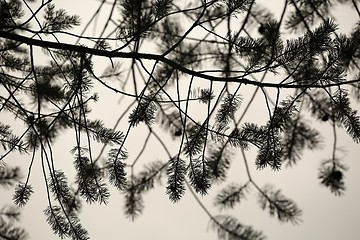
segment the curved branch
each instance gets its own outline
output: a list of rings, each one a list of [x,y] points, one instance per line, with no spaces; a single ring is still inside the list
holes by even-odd
[[[263,82],[259,82],[242,77],[219,77],[206,74],[193,70],[189,69],[178,63],[162,55],[136,52],[119,52],[106,50],[96,49],[78,45],[40,40],[0,30],[0,38],[8,39],[20,42],[29,45],[55,49],[66,50],[81,53],[112,58],[142,59],[154,60],[162,62],[182,72],[190,75],[196,77],[217,82],[233,82],[247,84],[267,88],[297,89],[300,88],[323,88],[335,86],[339,86],[354,83],[360,81],[359,79],[319,85],[315,83],[313,84],[287,84]]]

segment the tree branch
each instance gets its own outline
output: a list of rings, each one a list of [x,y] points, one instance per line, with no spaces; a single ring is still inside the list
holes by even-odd
[[[260,87],[271,88],[295,89],[300,88],[323,88],[335,86],[339,86],[354,83],[360,81],[359,79],[345,81],[320,85],[316,83],[310,84],[290,84],[260,82],[241,77],[219,77],[201,73],[195,70],[191,70],[176,62],[162,55],[136,52],[121,52],[105,50],[90,48],[85,46],[40,40],[0,30],[0,38],[12,40],[32,46],[37,46],[45,48],[64,50],[87,54],[112,58],[142,59],[155,60],[162,62],[182,72],[190,75],[196,77],[217,82],[233,82],[247,84]]]

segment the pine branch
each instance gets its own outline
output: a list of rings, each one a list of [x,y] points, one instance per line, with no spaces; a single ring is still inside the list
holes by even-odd
[[[157,108],[156,109],[155,100],[156,102],[155,96],[154,96],[150,98],[146,97],[142,98],[141,99],[138,105],[129,116],[129,120],[130,124],[134,127],[138,125],[141,121],[148,125],[151,125],[154,121]]]
[[[109,153],[107,162],[106,166],[109,176],[109,182],[118,189],[121,190],[125,188],[126,184],[126,178],[125,165],[124,161],[126,160],[128,156],[126,151],[122,149],[111,149]]]
[[[262,232],[254,230],[252,227],[244,225],[240,223],[239,223],[237,219],[231,216],[223,215],[218,215],[213,218],[210,223],[213,229],[217,231],[218,235],[218,238],[224,240],[232,239],[237,240],[264,240],[265,238]]]
[[[266,140],[261,146],[258,151],[258,153],[256,159],[256,165],[258,169],[262,169],[268,166],[269,166],[274,170],[280,170],[281,166],[282,149],[281,148],[280,141],[278,133],[272,130],[270,130],[268,136]]]
[[[232,183],[223,188],[217,195],[215,198],[215,202],[214,205],[218,207],[221,210],[230,209],[234,208],[235,205],[239,203],[246,198],[245,194],[249,191],[249,187],[248,183],[241,185],[236,183]]]
[[[2,168],[0,165],[0,186],[7,188],[14,186],[17,182],[19,182],[21,177],[20,168],[18,167],[11,168],[7,167]]]
[[[14,227],[11,223],[7,223],[4,221],[0,221],[0,239],[8,240],[24,240],[28,239],[28,233],[23,229],[18,227]]]
[[[356,143],[360,143],[360,118],[356,110],[353,110],[350,106],[350,101],[348,97],[347,91],[342,89],[340,89],[334,93],[332,99],[335,103],[332,108],[334,120],[340,122],[348,133],[353,139]]]
[[[64,172],[60,171],[54,171],[54,173],[47,179],[50,190],[53,194],[55,199],[63,203],[68,203],[71,197],[70,192],[70,190],[68,186],[67,177],[66,177]]]
[[[223,102],[220,106],[220,108],[217,113],[216,116],[215,120],[215,124],[217,131],[220,131],[226,127],[230,121],[234,119],[234,116],[237,110],[238,110],[241,103],[241,99],[240,95],[236,95],[230,94],[224,98]]]
[[[202,152],[204,144],[206,144],[206,130],[204,126],[199,124],[195,125],[196,124],[189,123],[186,128],[186,141],[183,145],[183,150],[184,154],[190,158],[194,157]]]
[[[11,151],[16,150],[20,153],[27,153],[27,150],[25,145],[21,138],[17,136],[12,133],[11,126],[7,125],[4,124],[0,122],[0,143],[4,150],[7,150]],[[1,160],[2,158],[2,157],[0,158]]]
[[[84,197],[87,203],[93,203],[97,201],[101,203],[107,204],[110,194],[108,189],[102,178],[103,174],[102,170],[96,165],[90,162],[89,158],[80,153],[75,158],[74,164],[77,171],[76,182],[78,183],[80,196]]]
[[[44,18],[45,20],[42,26],[42,30],[45,31],[55,31],[68,30],[76,26],[80,25],[80,17],[75,15],[71,16],[67,15],[66,11],[64,9],[60,9],[55,11],[55,5],[51,3],[50,3],[46,5]]]
[[[124,138],[124,134],[122,132],[118,131],[114,131],[113,129],[107,128],[104,125],[101,120],[96,120],[94,121],[87,121],[86,126],[88,128],[85,128],[87,131],[93,134],[93,138],[97,141],[108,145],[112,145],[116,144],[118,145],[122,144]],[[81,126],[85,127],[85,123],[82,123]]]
[[[205,195],[208,193],[208,189],[211,187],[210,178],[210,170],[207,159],[203,156],[199,156],[199,158],[195,159],[190,159],[189,169],[188,174],[190,182],[190,183],[196,192],[202,194],[200,195]]]
[[[135,189],[137,193],[141,193],[146,192],[154,188],[155,187],[155,183],[159,183],[160,184],[165,170],[168,165],[168,163],[164,163],[160,161],[155,161],[145,166],[144,169],[134,176],[132,178],[132,183],[131,187]]]
[[[136,192],[136,189],[130,186],[125,192],[125,196],[124,194],[125,199],[124,212],[125,216],[131,219],[131,220],[135,220],[142,212],[144,208],[143,202],[142,195]]]
[[[233,130],[228,137],[228,141],[232,146],[237,147],[241,147],[245,149],[249,149],[250,145],[251,144],[257,147],[261,146],[265,140],[267,135],[267,131],[266,127],[262,126],[260,126],[260,127],[253,123],[244,123],[242,127],[240,128],[234,128]]]
[[[124,214],[133,220],[144,212],[143,194],[160,182],[166,167],[168,177],[166,192],[173,203],[179,201],[185,192],[185,184],[211,220],[221,239],[264,239],[262,233],[240,223],[236,218],[229,216],[213,217],[199,200],[195,192],[205,195],[212,184],[224,181],[228,176],[233,155],[231,147],[241,149],[249,181],[243,185],[235,183],[223,188],[215,200],[215,205],[222,209],[232,208],[244,199],[250,182],[259,190],[259,204],[282,222],[299,223],[301,211],[294,202],[270,186],[260,189],[252,178],[244,152],[254,145],[258,154],[255,159],[256,167],[260,169],[268,166],[278,171],[284,161],[295,165],[306,148],[312,150],[320,144],[319,133],[303,121],[296,107],[298,100],[310,101],[306,107],[316,118],[325,122],[330,120],[334,130],[333,158],[320,164],[319,182],[336,195],[342,195],[345,189],[344,176],[345,168],[335,156],[336,144],[335,126],[343,127],[356,143],[360,142],[360,116],[351,106],[348,94],[341,86],[358,89],[359,77],[347,77],[359,70],[360,23],[356,25],[350,36],[338,35],[335,21],[326,19],[332,9],[331,1],[298,0],[286,1],[279,21],[252,0],[208,1],[194,1],[185,6],[178,5],[172,0],[133,0],[114,1],[101,32],[97,37],[84,36],[91,22],[97,19],[106,1],[102,2],[80,35],[65,31],[81,23],[79,17],[70,15],[63,9],[57,10],[51,0],[42,2],[35,12],[27,2],[14,0],[0,3],[0,81],[8,96],[0,97],[1,103],[0,111],[8,111],[25,123],[27,128],[20,137],[13,135],[10,126],[0,123],[0,143],[7,153],[34,151],[26,182],[16,187],[13,199],[18,206],[26,205],[33,191],[28,182],[36,150],[41,152],[49,202],[49,206],[44,212],[51,227],[58,236],[82,240],[89,238],[76,215],[81,206],[80,196],[88,202],[107,203],[110,193],[103,179],[107,172],[109,182],[125,195]],[[130,127],[125,136],[122,132],[107,128],[100,120],[90,121],[87,117],[91,110],[90,100],[97,100],[97,96],[88,96],[97,82],[118,94],[139,100],[138,105],[129,115]],[[70,190],[65,173],[54,169],[55,160],[52,150],[54,140],[69,128],[75,131],[77,145],[74,149],[77,191]],[[123,145],[129,136],[130,128],[144,122],[148,130],[148,136],[139,155],[131,164],[131,176],[126,180],[125,162],[129,156]],[[134,167],[152,135],[156,137],[171,159],[165,163],[155,162],[136,174]],[[241,124],[246,113],[258,93],[258,89],[263,91],[270,120],[260,127],[254,123]],[[155,119],[175,138],[182,136],[178,154],[173,158],[164,141],[154,133],[153,123]],[[91,138],[103,145],[121,145],[111,149],[104,167],[96,165],[102,153],[94,161]],[[242,99],[230,82],[241,88],[257,88],[240,118],[235,116]],[[112,65],[102,77],[97,77],[94,71],[92,59],[100,56],[110,60]],[[190,105],[195,99],[207,105],[207,113],[200,123],[193,117]],[[0,184],[11,187],[19,176],[17,169],[12,170],[0,171]],[[299,37],[285,42],[282,36],[284,27],[301,28],[307,31]],[[36,66],[35,48],[44,50],[52,62],[44,67]],[[132,62],[126,77],[120,79],[120,68],[112,63],[114,58]],[[0,220],[0,238],[10,238],[14,230]],[[157,45],[156,53],[138,52],[154,50],[142,47],[146,40]],[[21,4],[25,4],[32,15],[22,22]],[[76,37],[76,44],[62,43],[58,37]],[[216,101],[212,101],[217,83],[224,86]],[[272,93],[268,88],[277,91],[275,110],[271,113]],[[132,76],[135,92],[127,92],[126,84]],[[113,79],[121,81],[121,87],[113,87],[105,81]],[[183,87],[188,87],[188,96],[183,100],[179,94]],[[211,89],[205,88],[196,80],[208,80]],[[41,30],[34,30],[27,24],[35,20]],[[93,48],[77,44],[80,40],[95,44]],[[238,32],[231,29],[243,14]],[[120,23],[114,19],[116,6],[120,11]],[[46,159],[51,175],[47,179],[44,164]],[[42,26],[37,17],[41,11],[45,13]],[[225,21],[229,32],[223,37],[222,30]],[[164,110],[163,103],[172,105],[171,112]],[[110,25],[115,25],[115,30],[105,37]],[[285,92],[294,97],[281,102]],[[80,147],[84,136],[87,141],[87,149]],[[201,85],[197,92],[192,90],[192,83]],[[172,98],[172,87],[177,91],[177,101]],[[190,85],[183,84],[182,79],[190,77]],[[15,219],[19,215],[9,212],[4,213]],[[157,97],[160,93],[166,95],[166,101]],[[30,105],[19,100],[23,98],[31,100]],[[144,84],[137,81],[137,74],[141,75]],[[42,40],[51,35],[56,41]],[[117,45],[124,42],[117,50],[110,47]],[[281,74],[270,78],[268,73]],[[143,90],[139,95],[138,88],[145,85]],[[52,205],[52,200],[58,202],[60,206]],[[314,26],[319,18],[322,24]],[[123,52],[128,46],[131,52]],[[147,63],[154,69],[149,71]],[[181,109],[185,101],[186,110]],[[196,31],[197,37],[190,37]],[[261,81],[256,79],[262,73]],[[229,127],[232,120],[235,127]],[[224,92],[226,97],[220,102]],[[214,127],[209,125],[214,120]],[[144,95],[146,89],[150,94]],[[217,145],[211,146],[213,140]],[[188,163],[182,157],[188,158]]]
[[[135,52],[121,52],[107,51],[98,49],[90,48],[84,46],[53,42],[43,40],[39,40],[8,32],[0,31],[0,37],[4,38],[9,39],[30,45],[35,46],[46,48],[65,50],[72,52],[75,52],[111,58],[146,59],[155,60],[163,62],[176,69],[184,73],[197,77],[217,82],[234,82],[252,85],[262,87],[291,89],[302,88],[322,88],[326,87],[346,85],[360,81],[358,79],[345,81],[340,82],[321,85],[315,84],[303,84],[299,85],[264,82],[260,82],[241,77],[220,77],[204,74],[200,72],[189,69],[176,62],[161,55],[152,54]]]
[[[209,167],[211,176],[211,180],[215,182],[221,182],[225,180],[227,176],[228,170],[230,167],[230,165],[232,154],[231,150],[229,149],[224,145],[216,146],[218,145],[209,145],[208,143],[208,152],[207,163]]]
[[[30,197],[33,192],[33,189],[31,185],[27,184],[19,183],[15,190],[15,192],[13,196],[13,200],[15,204],[19,206],[23,206],[29,201]]]
[[[15,222],[20,221],[20,215],[21,215],[20,211],[18,207],[15,207],[10,205],[6,205],[2,207],[0,211],[0,222],[6,222],[4,221],[11,222]]]
[[[45,216],[47,217],[46,220],[51,227],[54,233],[58,235],[61,238],[66,238],[71,237],[72,239],[81,240],[85,240],[89,239],[88,233],[82,226],[79,222],[79,220],[76,216],[71,214],[65,215],[62,211],[61,207],[57,206],[48,206],[44,211]]]
[[[321,165],[320,165],[318,178],[319,178],[321,185],[322,185],[330,189],[330,191],[336,195],[337,196],[341,196],[343,195],[345,190],[344,173],[347,169],[343,164],[341,164],[339,159],[335,158],[336,159],[333,159],[322,161]]]
[[[185,192],[185,184],[186,164],[184,160],[183,161],[180,157],[176,157],[171,159],[170,159],[168,163],[168,171],[167,169],[168,180],[166,189],[166,193],[169,197],[169,199],[173,202],[178,202],[184,194]]]
[[[320,134],[317,130],[312,128],[307,124],[301,120],[300,115],[299,117],[288,122],[284,128],[283,137],[281,140],[282,150],[282,161],[286,163],[287,166],[291,166],[297,163],[301,158],[303,151],[307,148],[311,150],[321,147],[321,142]]]
[[[157,123],[159,123],[164,130],[169,130],[173,138],[179,137],[182,135],[183,131],[182,123],[180,114],[178,110],[175,110],[169,113],[165,112],[163,108],[160,107],[158,112],[157,110],[157,115],[156,119]]]
[[[261,208],[265,210],[266,209],[268,210],[271,216],[277,215],[278,220],[282,222],[290,222],[294,224],[299,223],[302,212],[292,200],[287,198],[282,194],[280,190],[274,190],[272,186],[268,185],[263,188],[263,189],[259,194],[259,203]]]
[[[65,216],[63,216],[61,212],[61,208],[58,206],[55,206],[51,207],[47,207],[44,211],[45,216],[47,217],[46,220],[52,229],[54,233],[58,235],[61,238],[69,237],[69,230],[70,226]]]

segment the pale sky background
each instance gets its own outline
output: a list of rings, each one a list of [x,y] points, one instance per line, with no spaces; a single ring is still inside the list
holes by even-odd
[[[248,152],[247,156],[253,178],[260,186],[270,183],[282,190],[283,194],[294,200],[303,211],[302,222],[298,225],[293,225],[289,223],[280,223],[276,218],[270,217],[267,212],[260,209],[257,203],[257,191],[253,188],[247,199],[230,211],[220,212],[213,207],[213,197],[219,191],[219,186],[213,186],[208,197],[199,197],[203,203],[213,215],[222,214],[229,214],[237,217],[241,223],[252,226],[258,230],[262,230],[269,240],[319,240],[323,239],[332,240],[342,239],[347,240],[360,239],[360,193],[359,189],[360,173],[359,145],[355,144],[348,135],[341,130],[338,131],[338,147],[342,147],[345,151],[340,153],[349,169],[345,174],[345,180],[347,189],[344,196],[336,197],[327,189],[321,186],[317,178],[320,161],[331,157],[332,145],[331,125],[324,123],[313,122],[314,127],[318,127],[323,135],[325,148],[314,152],[308,151],[294,168],[284,168],[279,172],[273,172],[269,170],[258,171],[252,163],[256,152]],[[133,222],[129,221],[123,214],[123,197],[112,188],[112,194],[108,205],[84,205],[80,217],[83,225],[89,232],[90,239],[125,240],[155,239],[162,240],[168,239],[177,240],[184,239],[195,240],[217,240],[217,233],[208,228],[209,219],[188,190],[180,202],[175,204],[171,203],[165,193],[166,178],[162,185],[144,196],[145,209],[142,216]],[[31,183],[34,188],[34,192],[28,204],[23,208],[21,225],[30,233],[30,239],[59,239],[52,231],[45,221],[45,217],[42,212],[47,206],[46,192],[41,169],[40,161],[35,161],[31,176]],[[121,112],[122,107],[116,104],[120,96],[113,94],[109,94],[95,106],[93,116],[106,117],[105,122],[113,126]],[[65,8],[72,14],[81,15],[84,24],[98,6],[99,1],[81,0],[54,0],[55,6]],[[73,145],[72,135],[66,134],[63,140],[59,140],[54,148],[56,168],[73,172],[72,165],[73,160],[69,150]],[[227,181],[243,183],[248,179],[239,153],[232,161],[231,179]],[[144,138],[143,129],[140,127],[133,130],[131,135],[126,146],[131,154],[129,160],[136,155],[140,147],[139,139]],[[349,29],[356,18],[354,12],[341,8],[336,12],[339,16],[340,27]],[[21,164],[25,176],[30,156],[19,156],[14,154],[11,159],[6,159],[7,164],[11,166]],[[147,151],[144,156],[148,156],[149,161],[160,159],[165,156],[162,150],[157,151],[158,147],[156,141]],[[11,202],[12,192],[0,189],[0,206]],[[262,1],[269,5],[281,9],[284,1]],[[110,101],[114,107],[103,108],[102,102]],[[252,113],[247,117],[260,118],[257,111]],[[13,120],[1,112],[1,119]],[[138,164],[137,171],[146,162]],[[264,104],[260,96],[258,104]],[[123,126],[120,130],[125,131],[127,126]],[[360,105],[354,107],[360,111]]]

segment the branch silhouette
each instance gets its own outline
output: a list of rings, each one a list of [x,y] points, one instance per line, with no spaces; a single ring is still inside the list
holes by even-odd
[[[316,83],[312,84],[292,84],[274,83],[254,81],[243,77],[220,77],[204,74],[199,71],[189,69],[171,59],[167,58],[162,53],[161,55],[137,52],[121,52],[90,48],[85,46],[40,40],[4,31],[0,31],[0,37],[12,40],[32,46],[37,46],[45,48],[64,50],[80,53],[106,57],[110,58],[141,59],[154,60],[162,62],[184,73],[203,79],[210,80],[216,82],[232,82],[252,85],[260,87],[292,89],[305,88],[323,88],[346,85],[359,82],[359,79],[349,80],[334,83],[320,84]]]
[[[301,0],[281,1],[283,8],[278,16],[257,0],[199,0],[187,2],[171,0],[143,0],[101,1],[85,23],[81,23],[82,16],[72,15],[65,9],[59,9],[53,1],[36,1],[0,0],[0,150],[0,185],[11,189],[15,205],[25,207],[37,188],[30,177],[38,159],[44,183],[47,206],[43,212],[52,231],[61,238],[89,239],[90,235],[81,223],[80,212],[85,204],[107,204],[115,191],[123,197],[123,214],[132,221],[140,217],[148,203],[143,200],[146,193],[161,186],[171,202],[180,202],[187,191],[209,218],[209,224],[217,233],[219,239],[263,240],[266,236],[263,232],[243,223],[233,213],[235,208],[254,192],[260,208],[280,222],[298,224],[302,221],[303,210],[279,188],[269,182],[261,187],[252,172],[268,168],[276,172],[283,171],[283,167],[296,167],[306,152],[320,149],[324,142],[320,126],[329,126],[332,141],[330,148],[321,153],[324,159],[319,165],[317,181],[336,196],[344,195],[346,188],[345,177],[349,160],[341,155],[339,131],[346,132],[355,145],[360,142],[360,119],[357,109],[360,97],[360,25],[356,22],[350,33],[344,34],[330,14],[338,5],[347,2],[356,14],[360,16],[356,1],[321,1]],[[14,226],[7,218],[19,216],[17,208],[5,208],[0,214],[0,237],[22,240],[27,238],[26,232]],[[30,158],[23,181],[20,172],[24,163],[17,169],[6,166],[14,153]],[[214,197],[216,210],[205,204],[199,196],[214,195],[211,187],[217,185],[220,189]],[[74,144],[63,152],[65,157],[56,155],[55,150],[70,133],[73,137],[62,145]],[[74,161],[69,165],[73,171],[59,170],[59,162],[70,157]],[[244,164],[244,169],[233,169],[235,158]],[[116,122],[112,127],[108,127],[109,117]],[[107,59],[109,67],[97,59]],[[89,9],[95,2],[87,1]],[[103,74],[98,74],[98,67],[103,69]],[[2,116],[10,116],[16,120],[9,120]],[[116,105],[113,95],[119,99]]]

